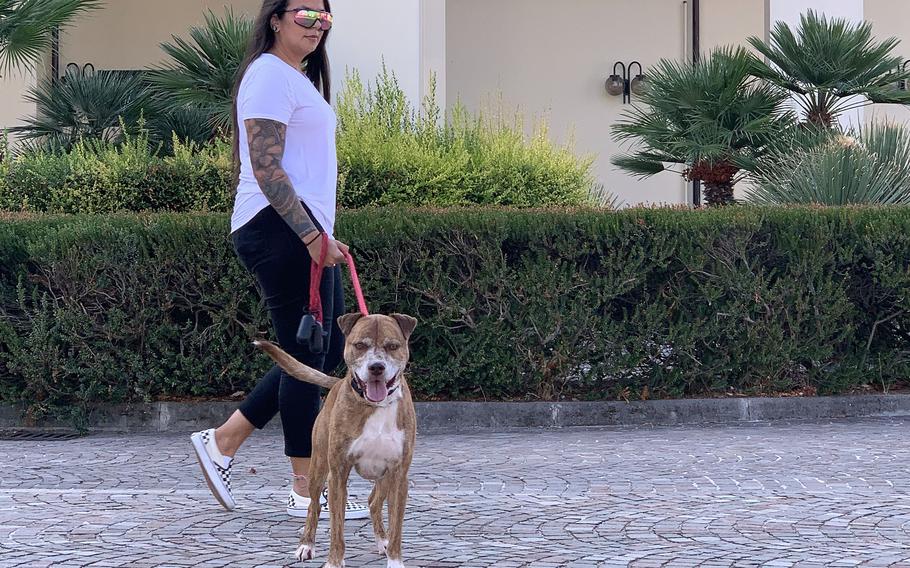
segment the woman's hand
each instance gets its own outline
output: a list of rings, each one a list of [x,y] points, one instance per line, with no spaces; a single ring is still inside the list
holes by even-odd
[[[343,253],[348,251],[348,246],[331,238],[325,239],[321,233],[317,232],[313,232],[305,236],[304,242],[310,243],[307,247],[311,257],[315,262],[319,261],[321,256],[323,243],[326,242],[328,246],[325,258],[325,266],[332,267],[339,263],[344,262],[345,257]]]

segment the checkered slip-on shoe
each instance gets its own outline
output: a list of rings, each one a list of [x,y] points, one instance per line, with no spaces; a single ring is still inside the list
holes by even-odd
[[[345,505],[345,520],[357,520],[366,519],[370,517],[369,509],[366,507],[354,501],[348,500]],[[328,512],[328,493],[327,489],[324,489],[321,497],[324,504],[324,510]]]
[[[287,506],[287,514],[292,517],[303,518],[307,517],[309,507],[312,501],[310,498],[301,496],[291,489]],[[322,507],[320,511],[320,519],[329,519],[329,514],[326,499],[322,499]]]
[[[293,517],[306,517],[308,508],[312,499],[298,495],[292,488],[288,501],[287,514]],[[357,520],[366,519],[370,516],[368,508],[353,501],[347,501],[345,509],[345,520]],[[330,515],[328,505],[328,494],[326,489],[321,493],[321,501],[322,507],[320,513],[320,519],[329,519]]]
[[[235,501],[232,495],[231,486],[231,469],[233,462],[233,458],[223,456],[215,444],[214,429],[210,429],[201,432],[197,432],[191,435],[191,441],[206,482],[212,493],[221,505],[229,511],[235,509]]]

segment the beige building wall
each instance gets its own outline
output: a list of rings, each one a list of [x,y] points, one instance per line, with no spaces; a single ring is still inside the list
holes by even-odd
[[[206,9],[222,16],[229,7],[237,14],[255,15],[261,5],[261,0],[107,0],[102,8],[61,34],[60,51],[60,61],[61,73],[71,62],[81,66],[91,62],[96,70],[111,69],[142,69],[161,62],[166,58],[159,45],[170,40],[174,35],[186,37],[190,27],[203,23]]]
[[[35,104],[26,102],[23,95],[36,85],[38,75],[41,71],[35,72],[14,72],[8,76],[0,77],[0,136],[4,129],[19,123],[21,119],[30,116],[34,116],[36,108]],[[15,142],[11,136],[9,142]]]
[[[389,7],[371,0],[336,0],[333,6],[337,24],[332,34],[329,50],[334,72],[334,92],[342,88],[346,69],[358,69],[365,81],[371,81],[379,72],[383,62],[395,73],[408,96],[416,103],[423,99],[431,75],[437,75],[439,104],[445,107],[446,0],[396,0],[405,16],[397,19],[391,31],[387,22],[383,23]],[[113,69],[142,69],[162,63],[166,58],[160,47],[160,43],[172,41],[172,35],[187,38],[189,29],[204,22],[204,12],[208,9],[221,16],[229,7],[235,14],[256,15],[263,0],[106,0],[101,9],[84,16],[61,35],[60,56],[61,74],[70,63],[82,67],[90,63],[96,70]],[[34,114],[34,107],[22,101],[28,86],[19,79],[0,82],[0,128],[16,125],[21,117]],[[48,71],[40,71],[38,77],[46,76]]]
[[[665,173],[642,182],[616,169],[609,162],[622,148],[612,140],[610,128],[630,106],[622,104],[621,98],[607,95],[604,85],[616,61],[640,61],[646,68],[662,57],[679,58],[684,54],[685,20],[682,2],[663,0],[568,0],[556,4],[547,0],[449,0],[447,16],[447,101],[450,106],[460,100],[470,111],[493,107],[500,96],[506,111],[519,109],[528,121],[544,117],[550,124],[552,137],[558,142],[566,141],[574,132],[578,153],[595,155],[595,173],[600,182],[627,204],[646,202],[678,203],[685,200],[686,187],[677,174]],[[473,25],[462,25],[465,14],[483,14],[483,21]],[[559,15],[560,10],[569,12],[564,26]]]
[[[419,68],[420,37],[420,0],[395,0],[402,13],[396,19],[394,30],[376,24],[389,17],[389,4],[374,0],[337,0],[332,6],[336,24],[329,41],[328,48],[333,71],[333,81],[336,94],[343,88],[346,74],[356,69],[364,81],[370,82],[381,73],[383,64],[395,74],[403,90],[411,100],[419,100],[421,91]]]
[[[892,0],[865,0],[864,7],[866,20],[872,23],[874,35],[881,40],[892,36],[898,38],[901,42],[893,53],[906,59],[910,59],[910,2],[904,0],[900,1]],[[910,107],[898,105],[871,105],[865,113],[867,121],[878,120],[891,120],[901,123],[910,122]]]
[[[431,78],[436,78],[436,99],[440,109],[445,109],[447,105],[446,95],[447,91],[446,48],[448,23],[446,19],[447,5],[447,0],[421,0],[420,5],[420,69],[421,101],[426,97]],[[457,19],[454,24],[457,25]]]
[[[731,45],[740,45],[751,50],[747,40],[751,36],[767,39],[770,4],[765,0],[701,0],[701,47],[704,54],[715,48]],[[748,192],[747,182],[742,181],[735,187],[735,197],[742,200]]]
[[[767,35],[768,17],[768,3],[764,0],[701,0],[701,49],[705,53],[714,48],[726,45],[741,45],[748,48],[747,38],[754,36],[765,39]]]
[[[70,62],[81,66],[91,62],[97,69],[141,69],[165,60],[159,44],[171,40],[172,35],[185,36],[191,26],[203,23],[205,9],[222,15],[228,6],[237,13],[256,14],[262,0],[107,0],[101,9],[82,16],[60,34],[60,69],[62,73]],[[40,79],[51,75],[47,64],[33,73],[0,78],[0,130],[17,125],[23,117],[35,115],[35,105],[26,102],[24,96]]]

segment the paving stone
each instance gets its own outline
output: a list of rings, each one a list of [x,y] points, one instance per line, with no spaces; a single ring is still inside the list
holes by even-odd
[[[425,568],[670,567],[756,566],[813,568],[823,566],[910,567],[910,445],[905,441],[910,418],[891,418],[822,423],[757,424],[716,427],[614,428],[420,436],[412,470],[404,546],[406,565]],[[278,431],[257,433],[240,452],[233,477],[238,509],[229,513],[218,507],[201,478],[186,435],[97,436],[60,442],[0,442],[0,568],[54,566],[169,568],[232,566],[289,566],[302,523],[284,513],[290,473]],[[386,565],[376,553],[369,521],[346,523],[347,568]],[[326,560],[328,535],[326,521],[319,529],[316,567]],[[364,501],[371,486],[354,476],[351,495]]]

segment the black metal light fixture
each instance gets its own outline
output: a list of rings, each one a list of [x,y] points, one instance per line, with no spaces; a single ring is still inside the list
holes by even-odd
[[[68,75],[73,75],[85,77],[92,77],[95,73],[95,66],[91,63],[86,63],[81,67],[76,63],[72,62],[66,66],[64,78]]]
[[[605,86],[607,93],[612,96],[618,96],[622,95],[624,104],[631,102],[631,94],[641,95],[646,87],[647,79],[643,71],[642,65],[637,61],[631,62],[628,66],[619,61],[614,64],[613,73],[607,78]],[[637,65],[639,72],[632,78],[632,68]],[[619,68],[620,73],[616,73]]]
[[[616,62],[614,65],[613,74],[609,76],[606,82],[606,89],[609,95],[614,96],[623,95],[625,98],[625,80],[627,73],[625,64],[621,62]],[[622,67],[622,74],[617,74],[617,67]]]

